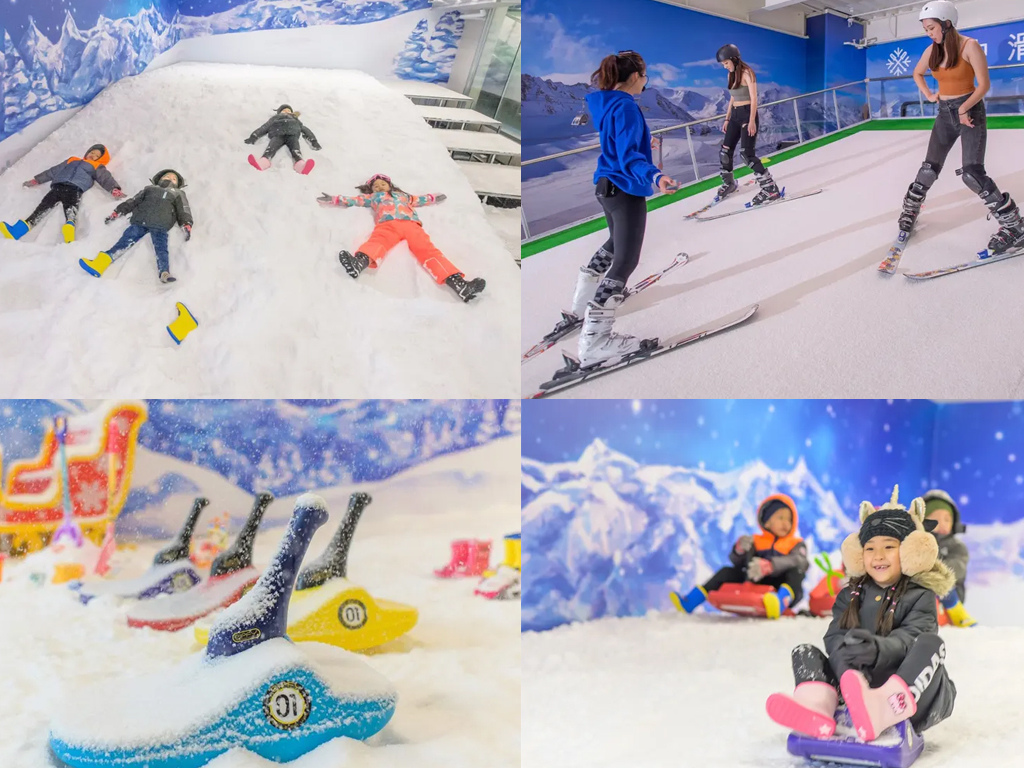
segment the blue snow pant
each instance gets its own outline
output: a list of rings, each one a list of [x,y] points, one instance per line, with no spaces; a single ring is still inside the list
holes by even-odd
[[[118,242],[106,252],[115,260],[125,251],[148,234],[150,235],[156,252],[156,256],[158,273],[169,272],[168,234],[166,230],[152,228],[131,224],[124,232]]]

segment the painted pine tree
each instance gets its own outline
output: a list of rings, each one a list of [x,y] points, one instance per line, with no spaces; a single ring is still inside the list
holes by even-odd
[[[458,47],[464,28],[464,21],[459,11],[452,11],[444,13],[436,24],[424,54],[426,59],[431,65],[432,74],[431,81],[436,82],[447,82],[449,78]]]
[[[422,19],[416,26],[407,40],[404,49],[394,58],[394,71],[397,76],[404,79],[431,80],[430,72],[431,68],[424,59],[424,53],[427,45],[426,38],[428,23],[426,19]]]

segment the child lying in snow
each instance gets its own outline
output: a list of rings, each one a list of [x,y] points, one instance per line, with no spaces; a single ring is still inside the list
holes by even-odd
[[[13,224],[0,223],[0,234],[8,238],[18,240],[37,224],[47,212],[58,204],[62,205],[66,221],[62,228],[65,242],[69,243],[74,240],[78,210],[83,194],[97,182],[116,198],[125,197],[119,186],[105,166],[110,162],[110,156],[104,144],[94,144],[82,158],[72,157],[44,171],[22,185],[26,187],[33,187],[46,182],[51,182],[50,189],[33,212],[28,217]]]
[[[254,144],[262,136],[269,135],[269,143],[263,155],[258,159],[252,154],[248,159],[251,165],[261,171],[269,168],[273,157],[282,146],[287,145],[292,158],[294,170],[304,175],[309,173],[315,164],[312,159],[306,160],[302,158],[299,143],[300,135],[308,141],[314,151],[320,150],[321,146],[311,131],[298,119],[300,113],[294,112],[289,105],[284,104],[277,108],[276,114],[263,125],[257,129],[244,141],[248,144]]]
[[[672,592],[672,600],[680,610],[690,613],[706,600],[708,592],[716,590],[726,583],[758,582],[774,587],[776,591],[764,595],[766,615],[770,618],[778,618],[788,607],[801,599],[803,578],[808,568],[807,547],[798,533],[798,520],[795,502],[785,494],[775,494],[763,500],[758,508],[758,521],[763,533],[752,536],[740,536],[729,555],[732,567],[723,567],[701,586],[694,587],[685,597]]]
[[[412,196],[395,186],[389,177],[383,174],[375,174],[364,184],[356,188],[363,194],[355,197],[333,196],[323,193],[317,200],[322,206],[357,206],[371,208],[376,225],[370,237],[357,251],[354,256],[347,251],[340,251],[339,260],[351,278],[357,278],[366,267],[376,268],[390,250],[405,240],[415,258],[438,284],[445,283],[465,302],[472,300],[485,288],[486,283],[482,278],[466,281],[465,276],[435,247],[426,234],[414,208],[443,202],[446,198],[445,194]]]
[[[124,214],[131,213],[131,223],[114,246],[91,260],[81,259],[80,264],[85,271],[99,278],[113,262],[138,241],[149,233],[156,252],[157,266],[160,280],[165,283],[174,282],[175,278],[169,273],[168,232],[176,222],[184,229],[186,242],[190,237],[193,221],[187,199],[181,188],[185,186],[185,181],[180,173],[172,169],[165,169],[152,177],[152,183],[132,198],[121,203],[104,222],[108,223]]]

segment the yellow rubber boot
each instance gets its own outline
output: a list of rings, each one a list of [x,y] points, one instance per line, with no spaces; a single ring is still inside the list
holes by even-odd
[[[788,585],[783,584],[776,592],[769,592],[764,595],[763,600],[767,618],[772,619],[778,619],[789,606],[793,596],[793,592]]]
[[[958,600],[954,606],[949,608],[945,608],[949,620],[957,627],[974,627],[977,623],[967,612],[962,602]]]
[[[176,306],[178,313],[178,317],[171,323],[167,327],[168,332],[175,343],[180,345],[186,336],[199,325],[197,320],[183,303],[177,301]]]
[[[521,534],[512,536],[506,536],[504,540],[505,546],[505,560],[504,564],[521,571]]]
[[[112,256],[105,252],[100,252],[94,259],[80,259],[80,266],[88,273],[95,277],[101,277],[106,270],[113,262]]]
[[[70,243],[74,241],[76,228],[74,223],[68,220],[62,227],[62,233],[66,243]]]

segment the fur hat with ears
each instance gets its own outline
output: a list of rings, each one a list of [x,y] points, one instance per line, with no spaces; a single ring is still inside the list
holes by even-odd
[[[865,575],[862,541],[866,541],[875,535],[890,536],[901,541],[899,550],[901,571],[913,581],[934,592],[941,597],[947,594],[955,585],[955,577],[951,570],[938,559],[938,546],[934,537],[927,532],[929,527],[935,528],[935,521],[926,521],[926,508],[924,500],[919,497],[912,500],[909,510],[897,502],[899,486],[895,486],[890,501],[876,508],[869,501],[863,501],[860,506],[861,530],[851,534],[844,540],[841,550],[846,573],[853,578]]]

